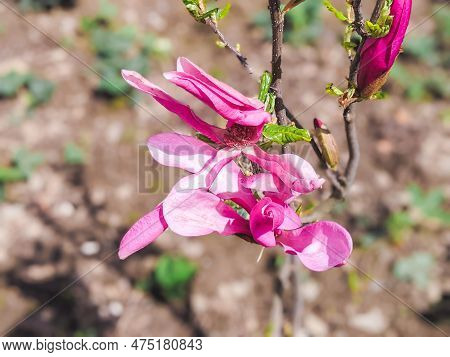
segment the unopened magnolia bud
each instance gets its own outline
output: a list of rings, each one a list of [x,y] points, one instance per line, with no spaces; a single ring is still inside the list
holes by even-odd
[[[368,38],[365,42],[361,51],[360,61],[357,79],[358,93],[361,98],[369,98],[380,90],[387,80],[389,72],[393,65],[401,50],[402,43],[404,39],[410,18],[412,4],[412,0],[393,0],[389,15],[393,17],[389,32],[386,36],[378,38]]]
[[[323,122],[318,119],[314,119],[315,134],[317,138],[324,158],[329,167],[334,170],[337,168],[339,161],[338,149],[335,140],[333,136],[330,132],[328,128]]]

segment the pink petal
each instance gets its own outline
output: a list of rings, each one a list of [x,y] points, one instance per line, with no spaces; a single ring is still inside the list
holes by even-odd
[[[400,52],[401,48],[410,20],[412,5],[412,0],[394,0],[391,9],[390,13],[393,17],[393,22],[389,32],[385,37],[379,38],[371,38],[367,39],[361,52],[360,68],[358,72],[358,88],[362,91],[371,84],[388,72],[392,67],[396,59]]]
[[[290,206],[286,205],[285,204],[284,211],[284,219],[282,223],[278,228],[278,229],[285,230],[295,230],[301,227],[302,223],[301,224],[301,219],[298,215]]]
[[[322,187],[325,180],[319,177],[312,166],[307,161],[296,155],[291,154],[279,155],[273,155],[261,150],[257,145],[243,149],[243,154],[251,160],[259,165],[265,170],[277,176],[286,185],[293,190],[299,193],[308,193]]]
[[[200,190],[192,190],[194,191],[177,192],[173,192],[164,200],[163,205],[166,221],[170,229],[176,233],[183,236],[200,236],[209,234],[215,232],[225,235],[229,235],[238,233],[247,234],[249,233],[247,221],[238,215],[233,209],[222,202],[220,198],[206,191]]]
[[[224,83],[221,82],[209,75],[185,58],[178,59],[177,72],[169,72],[164,74],[167,79],[177,85],[189,92],[214,110],[224,118],[237,124],[251,126],[257,126],[270,121],[270,114],[264,111],[264,104],[258,100],[248,98]]]
[[[196,174],[189,175],[181,180],[174,186],[173,190],[176,191],[192,190],[197,189],[209,189],[213,183],[219,173],[223,167],[236,157],[240,155],[241,150],[227,148],[218,151],[215,156],[205,165],[201,171]]]
[[[240,169],[238,165],[232,160],[222,167],[209,189],[209,191],[217,195],[224,193],[235,193],[241,191],[240,183],[242,174]]]
[[[262,192],[279,192],[279,188],[274,177],[271,173],[260,173],[249,176],[246,176],[242,179],[244,187],[254,190]]]
[[[178,167],[190,172],[197,173],[216,155],[217,151],[207,144],[193,137],[174,133],[161,133],[148,138],[147,145],[152,156],[157,162],[163,165],[173,167]]]
[[[216,143],[222,143],[225,130],[206,123],[195,114],[190,108],[190,107],[176,100],[160,88],[149,81],[136,72],[126,70],[122,70],[122,76],[130,85],[137,89],[149,94],[158,102],[168,110],[177,115],[186,123]]]
[[[278,244],[285,248],[286,253],[297,255],[304,265],[309,269],[315,271],[324,271],[340,265],[345,264],[352,251],[352,240],[350,235],[347,230],[335,222],[323,221],[308,225],[293,231],[285,231],[278,240]]]
[[[160,204],[153,210],[138,220],[128,231],[124,236],[121,241],[118,255],[120,259],[124,259],[145,247],[151,243],[161,235],[167,228],[167,224],[164,218],[163,213],[162,205]]]
[[[284,207],[275,203],[274,204],[270,198],[264,198],[255,205],[250,213],[250,227],[254,240],[258,243],[266,247],[272,247],[276,245],[275,230],[284,222]]]

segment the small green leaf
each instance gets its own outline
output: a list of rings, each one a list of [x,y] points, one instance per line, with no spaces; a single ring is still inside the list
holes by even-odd
[[[390,29],[391,23],[387,23],[383,25],[376,23],[375,24],[368,20],[367,20],[365,24],[365,29],[369,36],[375,38],[380,38],[385,36],[389,33]]]
[[[231,4],[229,3],[227,3],[224,8],[219,9],[219,11],[217,13],[217,20],[221,20],[225,18],[228,14],[231,8]]]
[[[270,92],[266,97],[265,104],[265,111],[269,113],[273,113],[275,108],[275,104],[276,96],[274,93]]]
[[[344,91],[337,87],[332,84],[334,83],[328,83],[326,89],[326,93],[330,94],[331,95],[340,97],[341,96],[344,94]]]
[[[344,15],[344,13],[338,10],[333,6],[329,0],[323,0],[323,3],[328,10],[333,14],[334,14],[336,18],[343,22],[348,23],[348,19],[346,15]]]
[[[311,136],[308,130],[304,129],[300,129],[293,126],[283,126],[275,124],[266,124],[263,130],[263,136],[267,139],[276,143],[283,145],[299,141],[304,141],[311,142]]]
[[[258,98],[260,101],[265,102],[268,93],[270,89],[270,87],[272,80],[272,76],[270,72],[266,71],[261,75],[260,80],[260,86]]]

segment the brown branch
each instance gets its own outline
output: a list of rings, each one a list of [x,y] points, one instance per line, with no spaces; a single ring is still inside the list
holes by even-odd
[[[216,22],[208,18],[205,22],[213,31],[218,37],[221,42],[222,42],[224,47],[233,53],[239,61],[240,63],[249,74],[253,75],[253,70],[249,65],[247,57],[246,57],[235,47],[230,44],[230,43],[219,29]]]
[[[286,116],[286,111],[283,103],[282,92],[282,51],[284,27],[284,17],[281,11],[281,5],[280,0],[269,0],[269,9],[271,17],[272,27],[272,81],[271,89],[276,94],[275,107],[275,114],[280,125],[288,125],[289,122]]]
[[[345,178],[346,180],[345,184],[346,188],[350,187],[353,183],[356,176],[358,165],[359,167],[360,153],[360,149],[356,126],[351,114],[352,114],[352,103],[346,108],[344,109],[343,116],[345,127],[348,149],[349,147],[349,159],[345,171]]]
[[[353,27],[357,32],[359,34],[363,37],[367,37],[367,33],[365,30],[364,23],[364,19],[361,8],[361,0],[353,0],[352,5],[355,17],[353,24]]]
[[[345,170],[345,179],[344,184],[346,191],[352,185],[355,179],[360,159],[360,149],[358,137],[354,119],[352,116],[352,111],[353,103],[351,103],[343,110],[343,117],[349,154],[349,158]],[[361,42],[350,65],[348,80],[348,87],[349,89],[357,85],[355,84],[361,57],[361,52],[368,37],[367,33],[362,31],[362,27],[364,26],[364,21],[361,9],[361,0],[353,0],[352,6],[355,16],[354,28],[362,37]],[[371,17],[371,22],[376,22],[379,16],[385,2],[385,0],[377,0],[376,4]],[[337,191],[333,193],[335,197],[343,196],[346,193]]]
[[[385,3],[385,0],[377,0],[377,2],[371,16],[370,22],[375,23],[378,19],[380,16],[382,10]]]

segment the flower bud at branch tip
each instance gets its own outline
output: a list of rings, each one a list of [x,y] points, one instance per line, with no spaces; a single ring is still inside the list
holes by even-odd
[[[333,170],[336,170],[339,162],[339,158],[338,149],[335,140],[333,136],[326,125],[320,120],[316,118],[314,121],[315,133],[317,138],[324,158],[329,167]]]
[[[389,73],[401,51],[401,47],[409,24],[411,14],[412,0],[393,0],[389,15],[393,17],[389,32],[386,36],[378,38],[368,38],[365,42],[362,48],[357,80],[358,89],[358,93],[361,98],[369,98],[380,90],[387,80]]]

